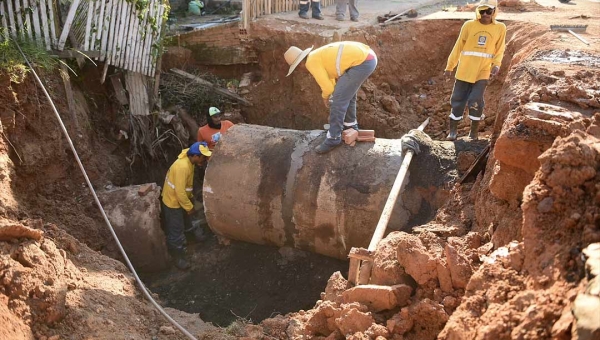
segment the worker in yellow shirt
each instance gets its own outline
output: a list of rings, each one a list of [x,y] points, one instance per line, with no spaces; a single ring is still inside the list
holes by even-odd
[[[168,170],[163,187],[162,194],[161,206],[167,237],[167,247],[171,255],[175,261],[175,266],[180,269],[184,270],[190,267],[189,263],[185,258],[185,244],[186,240],[185,233],[191,233],[197,238],[202,237],[199,234],[200,230],[194,230],[189,215],[193,214],[194,208],[192,200],[193,194],[193,188],[194,166],[201,166],[205,164],[211,153],[206,143],[196,142],[190,148],[182,150],[177,159]]]
[[[455,77],[456,78],[451,98],[450,129],[447,140],[456,140],[458,123],[462,118],[467,105],[471,122],[469,138],[478,139],[479,120],[483,119],[484,99],[484,93],[489,80],[498,74],[505,50],[506,25],[496,21],[497,9],[497,0],[482,0],[476,8],[476,19],[470,20],[463,24],[460,34],[448,59],[445,71],[445,76],[450,76],[454,68],[458,65]]]
[[[358,125],[356,111],[356,99],[359,88],[374,71],[377,65],[377,56],[369,46],[362,43],[350,41],[343,41],[328,44],[314,50],[313,47],[303,50],[294,46],[290,47],[284,54],[284,58],[290,67],[287,76],[291,74],[296,67],[307,70],[316,80],[322,91],[322,98],[325,106],[329,108],[329,128],[326,139],[315,150],[320,154],[328,152],[341,144],[341,134],[343,130],[351,128],[358,130]]]

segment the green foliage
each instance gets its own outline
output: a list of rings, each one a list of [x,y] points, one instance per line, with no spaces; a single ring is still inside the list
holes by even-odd
[[[42,45],[39,45],[35,42],[28,39],[16,38],[18,39],[0,40],[0,69],[4,70],[11,75],[11,81],[20,82],[29,70],[29,69],[23,57],[16,46],[17,42],[29,61],[34,67],[38,67],[49,70],[53,70],[59,66],[59,62],[58,58],[52,56],[46,51]]]

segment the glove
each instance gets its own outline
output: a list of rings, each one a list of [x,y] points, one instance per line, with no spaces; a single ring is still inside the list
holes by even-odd
[[[420,152],[420,147],[418,139],[416,137],[413,132],[415,130],[411,130],[411,131],[403,136],[402,136],[401,140],[402,152],[405,153],[409,150],[412,150],[415,154],[419,154]]]

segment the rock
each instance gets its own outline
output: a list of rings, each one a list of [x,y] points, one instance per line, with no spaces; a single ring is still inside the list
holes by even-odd
[[[366,313],[362,312],[355,308],[349,308],[343,310],[339,318],[335,319],[335,323],[341,332],[344,336],[353,334],[359,332],[363,332],[370,328],[370,327],[375,321],[370,313]]]
[[[515,204],[522,199],[523,191],[526,185],[530,183],[534,175],[524,170],[504,163],[500,161],[496,160],[492,169],[492,174],[489,187],[491,193],[498,198]]]
[[[460,172],[464,172],[468,170],[473,163],[477,157],[477,154],[474,152],[461,152],[458,154],[457,161],[457,168]]]
[[[537,208],[538,212],[543,213],[547,213],[551,211],[552,210],[552,206],[554,201],[553,198],[549,197],[545,197],[545,198],[541,200],[538,204]]]
[[[452,282],[450,270],[449,270],[445,260],[443,259],[438,259],[436,270],[437,270],[437,274],[440,287],[443,291],[448,293],[453,291],[453,287]]]
[[[342,295],[343,301],[345,303],[357,302],[366,306],[372,311],[377,312],[392,309],[398,306],[405,306],[407,305],[413,290],[410,286],[402,284],[391,286],[380,286],[371,284],[369,285],[360,285],[345,291]]]
[[[380,100],[380,102],[385,110],[395,115],[396,115],[400,113],[400,105],[393,96],[388,95],[384,95]]]
[[[600,338],[600,312],[600,297],[586,294],[579,294],[576,298],[573,304],[573,313],[577,321],[576,323],[578,339],[583,340],[594,340]]]
[[[138,192],[138,195],[142,197],[147,195],[150,191],[155,189],[156,185],[157,184],[151,183],[146,184],[140,185]]]
[[[134,266],[140,270],[148,272],[157,271],[167,268],[168,264],[168,258],[165,237],[160,224],[160,187],[153,185],[144,197],[139,195],[140,185],[128,186],[98,193],[101,202],[114,229]]]
[[[449,244],[446,244],[444,251],[448,265],[451,275],[452,283],[453,287],[462,289],[466,288],[468,282],[473,272],[470,265],[468,260],[462,255],[457,252],[456,248],[455,248]]]
[[[342,275],[339,270],[338,272],[333,273],[328,281],[324,292],[321,297],[322,300],[331,301],[339,303],[343,302],[342,293],[349,287],[348,282]]]
[[[175,329],[173,327],[169,326],[161,326],[159,330],[160,333],[167,335],[171,335],[176,333]]]
[[[419,284],[426,284],[429,280],[437,278],[437,262],[435,258],[425,247],[421,241],[417,236],[411,235],[404,233],[400,233],[401,237],[398,243],[397,254],[398,260],[401,266],[403,266],[406,272]]]
[[[14,239],[23,238],[27,238],[35,240],[40,240],[43,234],[41,230],[32,229],[19,223],[3,220],[0,224],[0,241],[8,241]]]

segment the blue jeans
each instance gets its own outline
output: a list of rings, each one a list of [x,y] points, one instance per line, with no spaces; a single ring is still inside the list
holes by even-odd
[[[377,65],[377,58],[365,61],[361,64],[350,68],[337,80],[332,97],[330,108],[329,122],[330,126],[327,136],[330,143],[337,144],[341,141],[341,134],[344,126],[352,126],[357,124],[356,103],[357,93],[360,87],[374,71]]]
[[[299,5],[299,15],[308,13],[309,7],[312,6],[312,15],[313,18],[318,17],[321,15],[321,11],[320,0],[300,0]],[[312,1],[312,5],[311,4]]]
[[[176,209],[167,207],[161,200],[161,205],[162,215],[164,219],[163,223],[165,228],[167,245],[169,251],[173,252],[183,251],[186,243],[186,238],[184,233],[193,230],[190,218],[186,211],[182,208],[176,208]]]
[[[488,81],[487,79],[480,80],[473,83],[466,82],[456,79],[451,97],[451,111],[450,118],[457,121],[462,119],[466,107],[468,104],[469,114],[469,118],[474,121],[479,121],[481,118],[485,104],[484,99],[484,94]]]

